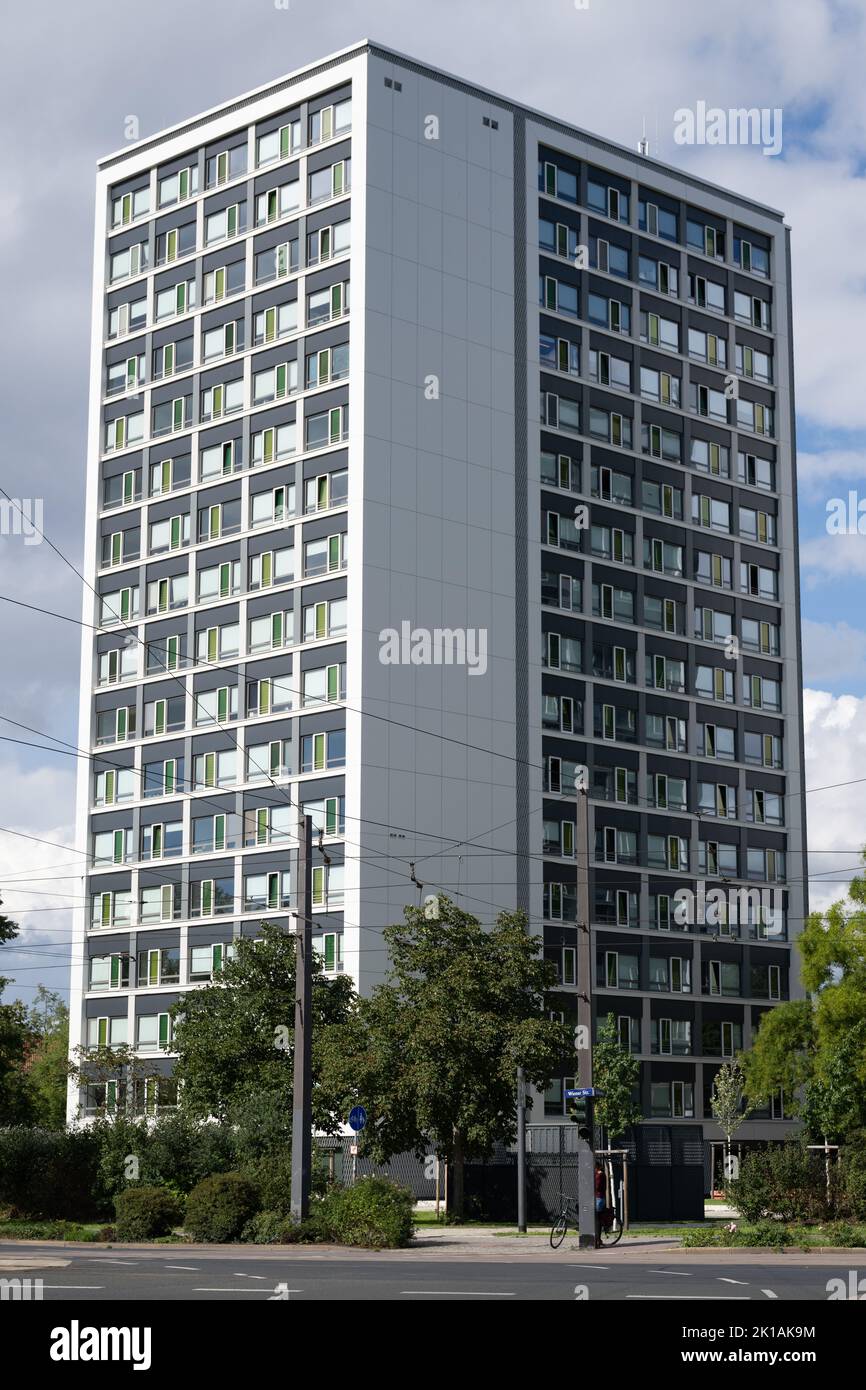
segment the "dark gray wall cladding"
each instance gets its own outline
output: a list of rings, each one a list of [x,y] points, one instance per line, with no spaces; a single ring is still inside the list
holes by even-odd
[[[514,294],[515,313],[514,334],[515,504],[515,656],[517,721],[515,746],[516,758],[516,906],[528,914],[531,910],[529,881],[530,827],[529,789],[529,649],[528,626],[528,570],[529,566],[527,449],[528,429],[526,369],[527,353],[526,183],[525,119],[515,112],[513,138],[514,172]]]

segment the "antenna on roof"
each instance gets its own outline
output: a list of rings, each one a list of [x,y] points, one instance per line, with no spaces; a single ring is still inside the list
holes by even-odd
[[[646,121],[644,117],[643,122],[643,130],[642,135],[637,145],[638,153],[644,156],[649,156],[650,152],[650,148],[649,141],[646,135]]]

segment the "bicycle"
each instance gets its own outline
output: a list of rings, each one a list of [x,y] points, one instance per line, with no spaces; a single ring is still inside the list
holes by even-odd
[[[552,1249],[558,1249],[565,1237],[569,1225],[579,1232],[579,1207],[576,1200],[565,1198],[557,1219],[550,1229],[549,1240]],[[596,1220],[597,1246],[606,1248],[614,1245],[621,1239],[623,1232],[623,1225],[616,1207],[606,1207],[600,1221]]]

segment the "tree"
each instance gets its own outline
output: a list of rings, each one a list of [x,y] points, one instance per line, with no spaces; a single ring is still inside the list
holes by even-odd
[[[730,1177],[731,1140],[734,1134],[755,1106],[745,1101],[746,1091],[746,1077],[737,1059],[722,1064],[714,1079],[710,1099],[712,1115],[725,1137],[725,1176]]]
[[[217,981],[202,989],[190,992],[174,1006],[173,1050],[178,1054],[173,1073],[179,1084],[179,1101],[187,1114],[203,1119],[210,1117],[237,1124],[254,1107],[256,1122],[284,1142],[291,1129],[295,992],[295,938],[272,924],[262,923],[260,940],[239,939],[236,954],[225,963]],[[334,1128],[334,1103],[321,1086],[317,1056],[324,1029],[347,1019],[355,993],[348,977],[327,978],[317,960],[312,980],[313,1108],[315,1127],[327,1130]]]
[[[639,1083],[640,1065],[636,1056],[620,1042],[616,1020],[613,1014],[609,1014],[599,1025],[597,1039],[593,1049],[593,1085],[605,1093],[595,1104],[595,1121],[606,1130],[610,1142],[624,1137],[627,1129],[638,1122],[642,1115],[641,1107],[634,1097],[634,1092]]]
[[[841,1144],[853,1133],[866,1125],[866,1093],[859,1075],[866,1038],[866,1022],[860,1022],[842,1039],[827,1046],[819,1056],[819,1066],[805,1087],[800,1113],[808,1136],[812,1141]]]
[[[59,995],[40,985],[27,1016],[33,1039],[26,1063],[26,1069],[33,1109],[33,1123],[49,1129],[61,1129],[65,1120],[68,1068],[68,1009]]]
[[[422,1156],[431,1146],[449,1165],[449,1203],[459,1220],[464,1212],[464,1166],[467,1160],[488,1158],[496,1142],[513,1142],[516,1134],[516,1072],[523,1065],[527,1083],[545,1090],[559,1064],[575,1050],[571,1029],[548,1018],[546,996],[553,982],[552,968],[541,959],[541,939],[528,935],[523,914],[503,912],[489,929],[441,895],[432,919],[424,908],[404,908],[404,923],[384,928],[383,939],[391,959],[386,979],[358,1004],[345,1025],[327,1030],[323,1063],[331,1091],[341,1096],[343,1116],[354,1103],[364,1103],[369,1116],[363,1148],[381,1163],[410,1148]]]
[[[25,1069],[28,1048],[32,1040],[32,1034],[25,1006],[19,1001],[0,1003],[0,1126],[32,1123],[32,1100]],[[0,944],[13,940],[18,936],[18,926],[0,912]],[[9,981],[8,977],[0,976],[0,999]]]
[[[850,882],[847,901],[838,901],[825,911],[812,913],[796,943],[801,959],[801,977],[810,997],[782,1004],[763,1015],[753,1049],[743,1057],[749,1097],[758,1102],[781,1089],[790,1113],[800,1113],[811,1138],[824,1139],[827,1125],[839,1134],[839,1124],[863,1125],[866,1109],[858,1108],[856,1096],[866,1094],[866,877],[860,875]]]
[[[794,1113],[798,1095],[813,1076],[818,1045],[814,1005],[810,999],[784,1002],[763,1013],[753,1048],[742,1055],[741,1061],[746,1079],[746,1092],[755,1104],[766,1102],[773,1093],[783,1092],[788,1113]]]

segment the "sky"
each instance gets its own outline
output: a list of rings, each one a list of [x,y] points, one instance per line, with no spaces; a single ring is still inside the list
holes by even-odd
[[[0,337],[0,484],[10,496],[41,508],[41,527],[62,554],[81,568],[95,160],[122,145],[132,116],[142,137],[367,37],[628,146],[646,132],[652,156],[782,210],[792,230],[807,787],[819,789],[808,796],[810,902],[817,909],[840,897],[866,841],[866,782],[832,788],[860,775],[866,742],[866,393],[862,347],[866,322],[866,89],[866,0],[725,0],[724,6],[686,0],[335,0],[151,0],[143,8],[103,0],[19,4],[6,9],[0,71],[0,263],[7,327]],[[81,584],[48,544],[27,544],[24,535],[0,534],[0,887],[5,912],[21,925],[20,941],[2,951],[2,972],[15,980],[5,995],[30,1001],[39,982],[68,995],[70,908],[83,892],[73,838]],[[701,103],[716,107],[782,111],[782,151],[767,157],[759,146],[677,144],[675,113]],[[828,533],[828,514],[843,506],[848,534]],[[10,599],[67,616],[71,622],[18,607]]]

